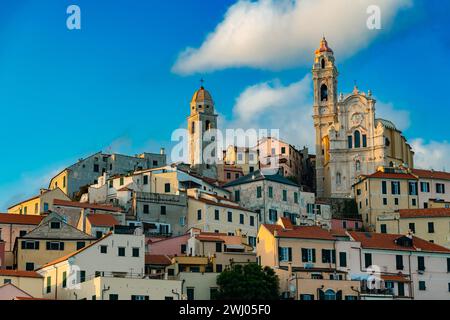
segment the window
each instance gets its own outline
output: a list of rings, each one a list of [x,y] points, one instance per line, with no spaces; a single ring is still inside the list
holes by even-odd
[[[39,210],[38,207],[38,203],[35,204],[34,213],[36,214],[40,213],[37,211]]]
[[[325,263],[336,263],[336,254],[335,250],[323,249],[322,250],[322,262]]]
[[[256,237],[250,236],[248,238],[248,243],[250,246],[255,247],[256,245]]]
[[[202,218],[202,211],[203,210],[199,209],[197,211],[197,220],[201,220]]]
[[[234,192],[235,197],[235,201],[238,202],[240,201],[240,190],[235,190],[235,194]]]
[[[412,206],[416,206],[417,204],[417,203],[416,199],[412,199]]]
[[[394,203],[397,207],[399,204],[399,198],[394,198]]]
[[[346,295],[345,298],[346,301],[353,301],[358,300],[357,297],[357,296],[350,295]]]
[[[63,251],[64,249],[64,242],[52,242],[48,241],[47,243],[46,241],[46,249],[50,251]]]
[[[140,255],[140,249],[135,247],[135,248],[132,249],[132,257],[139,257]]]
[[[315,263],[316,261],[316,251],[317,250],[313,249],[302,248],[301,251],[302,258],[302,262],[309,263]]]
[[[400,193],[400,182],[398,181],[392,181],[391,184],[391,193],[394,195],[399,195]]]
[[[404,283],[399,283],[401,282],[397,283],[398,289],[398,296],[402,296],[401,297],[405,296],[405,294]]]
[[[77,250],[79,250],[85,247],[85,242],[83,241],[78,241],[76,246]]]
[[[328,101],[328,89],[326,85],[327,84],[322,84],[320,90],[320,101]]]
[[[409,195],[417,195],[417,182],[410,182],[408,183],[409,189]]]
[[[447,258],[447,272],[450,273],[450,258]]]
[[[277,215],[277,211],[273,209],[269,209],[269,221],[272,222],[276,222],[278,218]]]
[[[424,281],[419,281],[419,290],[421,291],[425,291],[426,289],[426,282]]]
[[[121,187],[122,186],[124,185],[124,177],[120,177],[119,183]]]
[[[86,271],[82,270],[80,270],[78,276],[79,274],[79,283],[82,283],[86,281]]]
[[[117,294],[109,294],[109,300],[119,300],[119,295]]]
[[[324,69],[326,65],[326,63],[325,59],[321,59],[321,68]]]
[[[283,190],[282,193],[282,195],[283,201],[287,201],[287,190]]]
[[[221,251],[222,253],[222,243],[220,242],[216,242],[216,252],[220,253]]]
[[[47,277],[46,291],[47,295],[49,293],[51,293],[51,277]]]
[[[34,269],[34,263],[27,262],[26,265],[26,271],[34,271],[35,267]]]
[[[227,172],[226,176],[229,181],[231,178],[231,173],[229,172]]]
[[[165,193],[170,193],[171,189],[170,183],[166,183],[165,186]]]
[[[261,186],[258,186],[257,189],[257,198],[261,198],[262,196],[262,190]]]
[[[351,149],[352,149],[353,145],[353,141],[352,136],[348,136],[348,148]]]
[[[396,269],[399,270],[403,270],[404,266],[403,265],[403,256],[401,255],[396,255]]]
[[[297,204],[298,204],[298,193],[296,192],[294,192],[294,203]]]
[[[425,193],[429,193],[430,191],[430,184],[427,182],[421,182],[420,184],[421,188],[421,192]]]
[[[113,188],[113,180],[110,180],[109,183],[109,188]]]
[[[300,300],[306,301],[310,301],[314,300],[314,295],[310,294],[300,294]]]
[[[333,300],[337,300],[336,294],[334,290],[330,289],[329,289],[325,291],[324,296],[324,300],[328,300],[329,301]]]
[[[216,209],[215,212],[215,220],[218,221],[220,220],[220,213],[218,209]]]
[[[437,183],[436,186],[436,193],[443,194],[445,193],[445,185],[440,183]]]
[[[255,217],[254,216],[250,216],[250,226],[254,226],[255,224]]]
[[[67,273],[65,270],[62,275],[62,288],[66,288],[67,286]]]
[[[361,162],[358,160],[356,160],[355,165],[355,169],[356,171],[360,171],[361,169]]]
[[[434,223],[432,222],[428,222],[428,233],[434,233],[435,231],[434,227]]]
[[[106,245],[102,245],[101,247],[100,245],[100,253],[105,254],[107,254],[107,246]]]
[[[193,288],[186,288],[187,300],[195,300],[195,289]]]
[[[244,224],[244,215],[242,214],[240,214],[240,224]]]
[[[157,160],[153,160],[152,163],[154,167],[158,166],[158,161]]]
[[[339,266],[342,267],[347,267],[347,256],[346,252],[340,252],[339,255]]]
[[[99,165],[98,164],[94,164],[94,166],[93,171],[97,173],[99,172]]]
[[[161,206],[161,215],[166,215],[166,206]]]
[[[364,256],[365,264],[365,268],[369,268],[372,264],[372,254],[368,253],[365,253]]]
[[[363,134],[362,137],[362,145],[365,149],[367,146],[367,135]]]
[[[125,256],[126,248],[124,247],[118,247],[118,256],[123,257]]]
[[[418,271],[425,271],[425,261],[423,256],[419,256],[417,257],[418,265]]]
[[[387,183],[386,181],[382,181],[382,194],[387,194]]]
[[[416,231],[415,227],[415,223],[409,223],[409,230],[414,233],[416,232],[415,229]]]
[[[269,198],[273,198],[273,188],[274,187],[270,186],[268,188],[268,194]]]
[[[39,241],[22,241],[21,244],[21,248],[27,250],[39,250]]]
[[[60,229],[61,227],[61,223],[59,222],[51,222],[50,224],[50,228],[53,229]]]
[[[387,233],[387,229],[386,224],[382,224],[381,223],[380,228],[381,233]]]
[[[143,207],[143,213],[145,214],[149,214],[149,205],[148,204],[144,204]]]
[[[227,214],[227,218],[228,222],[232,222],[233,218],[232,212],[230,210]]]
[[[216,264],[216,272],[218,273],[222,272],[223,268],[222,264]]]
[[[144,175],[143,178],[143,183],[144,185],[148,185],[148,178],[150,178],[146,175]]]
[[[355,148],[360,148],[361,144],[361,135],[359,131],[357,129],[354,133],[354,142]]]
[[[279,261],[282,262],[288,262],[292,261],[292,248],[288,247],[280,247],[279,250]]]
[[[27,231],[25,230],[20,230],[19,236],[22,237],[26,235]]]
[[[96,238],[99,239],[103,236],[103,232],[101,231],[96,231]]]

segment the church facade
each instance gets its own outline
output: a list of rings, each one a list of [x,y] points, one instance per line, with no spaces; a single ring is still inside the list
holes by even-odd
[[[360,92],[357,87],[348,95],[338,94],[338,73],[333,52],[328,46],[327,41],[323,37],[319,49],[316,50],[314,64],[312,69],[314,88],[314,110],[313,115],[316,137],[316,180],[317,196],[327,198],[349,198],[354,196],[352,187],[360,175],[372,174],[380,167],[413,167],[413,151],[403,135],[392,122],[384,119],[376,118],[376,101],[369,90],[369,93]]]

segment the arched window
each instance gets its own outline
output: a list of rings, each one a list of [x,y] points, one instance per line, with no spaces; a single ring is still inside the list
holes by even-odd
[[[328,101],[328,89],[326,85],[324,84],[322,84],[320,90],[320,100],[323,101]]]
[[[329,289],[325,291],[324,296],[324,300],[336,300],[336,295],[335,291],[331,290],[333,289]]]
[[[355,169],[357,172],[361,170],[361,163],[358,159],[355,163]]]
[[[390,146],[390,141],[386,136],[385,141],[385,146],[388,146],[386,147]]]
[[[336,175],[336,183],[337,185],[341,185],[341,174],[339,171]]]
[[[392,167],[390,168],[394,167],[394,163],[392,161],[389,163],[389,167]]]
[[[357,129],[354,133],[354,147],[356,148],[360,148],[361,144],[361,135],[359,131]]]
[[[321,68],[324,69],[325,67],[326,62],[325,59],[322,59],[321,62]]]
[[[211,126],[211,124],[209,120],[206,120],[205,124],[205,128],[206,132],[208,130],[210,130]]]

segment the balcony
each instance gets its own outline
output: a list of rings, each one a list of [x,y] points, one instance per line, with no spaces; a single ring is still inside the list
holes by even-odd
[[[172,205],[176,205],[185,206],[187,202],[186,197],[184,194],[177,195],[171,194],[149,193],[143,192],[135,192],[135,197],[137,202],[143,202],[163,204]]]

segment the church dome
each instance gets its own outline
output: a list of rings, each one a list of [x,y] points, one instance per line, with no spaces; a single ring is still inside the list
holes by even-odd
[[[379,122],[380,123],[385,127],[389,129],[395,130],[398,131],[398,130],[393,122],[391,122],[391,121],[379,118],[380,119],[375,119],[375,122],[377,126]]]
[[[191,103],[201,103],[208,102],[212,103],[213,102],[211,94],[202,86],[201,85],[200,89],[195,92],[192,98]]]
[[[333,53],[333,51],[330,47],[329,49],[327,41],[324,36],[321,41],[319,49],[318,48],[315,52],[315,54],[319,54],[323,52],[328,52]]]

